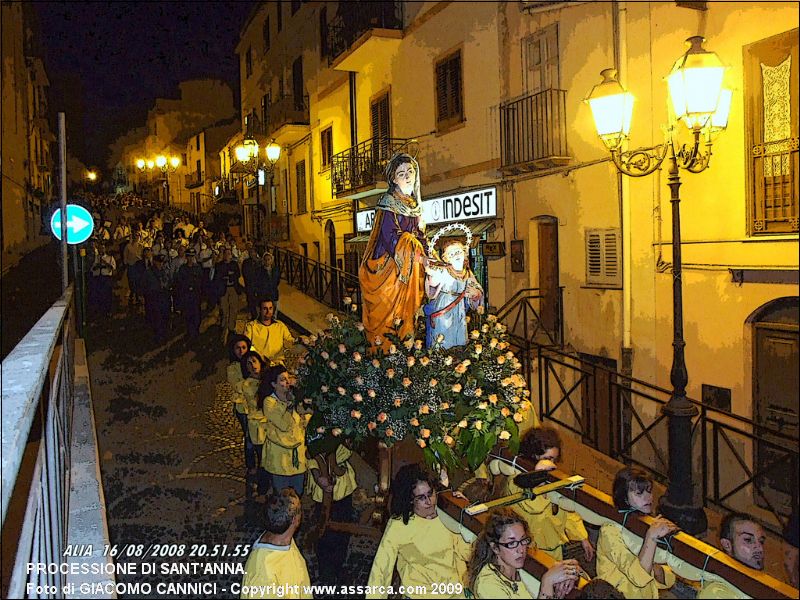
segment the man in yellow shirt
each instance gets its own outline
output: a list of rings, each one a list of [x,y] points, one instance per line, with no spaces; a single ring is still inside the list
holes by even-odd
[[[266,510],[267,529],[254,544],[246,562],[240,597],[245,598],[312,598],[310,587],[310,580],[305,560],[294,542],[293,537],[301,521],[302,509],[299,497],[292,489],[285,489],[270,498]]]
[[[762,527],[749,516],[742,513],[730,513],[722,521],[720,527],[720,545],[725,553],[748,567],[760,571],[764,569],[765,547],[766,538]],[[711,575],[706,578],[703,585],[696,598],[706,599],[725,598],[747,598],[748,596],[724,581],[716,580],[715,576]]]
[[[470,546],[460,534],[447,528],[439,517],[437,509],[436,480],[418,465],[403,466],[398,472],[392,484],[391,516],[384,532],[369,575],[367,598],[387,598],[394,570],[396,565],[403,588],[401,595],[410,598],[463,598],[463,584],[470,553]]]
[[[270,362],[284,364],[286,348],[294,344],[295,340],[286,325],[274,318],[274,305],[272,300],[262,300],[259,304],[259,318],[248,322],[245,326],[244,335],[251,339],[253,349]]]

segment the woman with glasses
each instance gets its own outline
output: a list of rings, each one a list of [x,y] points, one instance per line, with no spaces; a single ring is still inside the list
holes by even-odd
[[[533,543],[525,521],[511,510],[504,507],[490,512],[482,530],[474,544],[473,551],[469,564],[468,579],[469,588],[477,598],[492,598],[529,599],[533,597],[520,578],[519,571],[524,565],[528,548]],[[572,559],[557,563],[545,572],[540,581],[538,598],[563,598],[572,591],[579,577],[580,569],[578,563]]]
[[[585,558],[587,562],[591,561],[595,553],[582,519],[576,512],[566,510],[551,501],[550,493],[517,503],[514,507],[525,520],[537,547],[557,560],[561,560],[563,556],[563,545],[571,541],[581,541]],[[548,427],[541,427],[530,430],[523,439],[520,448],[520,455],[528,458],[536,463],[535,471],[545,471],[555,469],[561,455],[561,440],[556,430]],[[509,495],[522,490],[509,479],[507,485]]]
[[[448,529],[439,517],[437,507],[436,479],[419,465],[414,464],[401,467],[394,479],[391,488],[390,517],[373,562],[368,581],[369,591],[366,598],[387,598],[394,570],[396,565],[404,589],[401,593],[408,598],[453,597],[463,598],[463,581],[470,552],[470,546],[459,534]],[[452,590],[452,594],[441,594],[442,590]]]

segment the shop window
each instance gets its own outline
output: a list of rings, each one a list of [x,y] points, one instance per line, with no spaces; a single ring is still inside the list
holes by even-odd
[[[622,284],[621,253],[621,238],[619,229],[586,229],[586,285],[596,287],[620,288]]]
[[[798,30],[794,29],[750,45],[744,48],[745,70],[745,113],[748,165],[747,171],[748,227],[751,236],[798,232],[798,168],[798,61]]]
[[[460,49],[438,61],[435,67],[436,103],[436,123],[437,129],[445,129],[463,121],[464,119],[463,102],[462,61]]]

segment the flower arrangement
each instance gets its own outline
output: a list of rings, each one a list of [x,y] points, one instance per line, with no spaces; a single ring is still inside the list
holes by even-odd
[[[475,470],[498,442],[507,443],[513,453],[519,446],[519,427],[531,405],[519,361],[509,349],[504,327],[494,315],[485,315],[480,309],[469,329],[467,346],[445,349],[441,347],[442,338],[431,348],[426,348],[422,340],[411,337],[401,340],[397,333],[402,323],[398,320],[383,342],[376,340],[374,350],[366,338],[363,325],[352,316],[328,315],[329,329],[301,339],[308,352],[298,366],[298,400],[313,406],[317,416],[311,435],[350,438],[357,442],[372,435],[388,447],[412,435],[429,464],[458,469],[465,462],[470,469]],[[356,306],[346,297],[346,305]]]

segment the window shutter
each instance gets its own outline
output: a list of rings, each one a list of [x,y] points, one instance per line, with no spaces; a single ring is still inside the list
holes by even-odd
[[[586,233],[586,283],[591,286],[606,287],[621,287],[622,281],[621,264],[621,237],[619,229],[588,229]]]
[[[389,158],[391,131],[389,93],[386,93],[371,104],[371,123],[375,157],[378,162]]]
[[[437,63],[435,68],[436,86],[436,107],[437,127],[446,126],[463,120],[463,102],[462,79],[461,50],[459,50]]]

